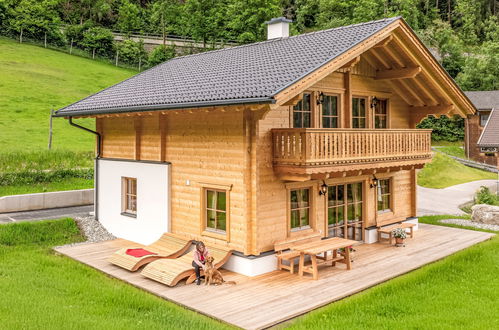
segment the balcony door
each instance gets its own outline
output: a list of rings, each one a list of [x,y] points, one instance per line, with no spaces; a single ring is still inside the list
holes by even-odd
[[[328,187],[327,198],[327,211],[328,235],[330,237],[339,237],[357,240],[362,240],[363,210],[363,184],[360,182],[356,183],[341,184]]]

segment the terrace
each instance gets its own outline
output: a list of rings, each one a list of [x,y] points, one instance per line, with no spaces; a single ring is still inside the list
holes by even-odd
[[[445,257],[482,241],[492,238],[493,234],[461,229],[420,224],[414,239],[409,239],[405,248],[398,248],[384,244],[358,245],[352,270],[346,271],[344,266],[330,267],[325,266],[319,269],[320,279],[316,280],[306,276],[301,278],[286,271],[276,271],[252,278],[224,271],[225,280],[235,280],[238,285],[202,286],[180,284],[171,288],[141,276],[140,272],[132,273],[108,263],[106,259],[116,250],[131,243],[124,240],[116,240],[55,248],[58,252],[97,269],[111,276],[129,283],[139,288],[203,314],[246,329],[255,329],[266,328],[282,322],[334,301],[341,299]]]

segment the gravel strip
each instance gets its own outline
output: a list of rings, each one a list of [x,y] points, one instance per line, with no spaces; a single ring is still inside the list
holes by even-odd
[[[78,226],[85,237],[86,238],[86,242],[91,243],[99,242],[108,240],[117,239],[113,235],[108,232],[92,215],[87,217],[75,217],[75,220]]]
[[[477,228],[490,230],[495,231],[499,231],[499,225],[486,224],[482,223],[474,222],[470,220],[462,219],[445,219],[443,220],[439,220],[439,222],[464,226],[474,227]]]

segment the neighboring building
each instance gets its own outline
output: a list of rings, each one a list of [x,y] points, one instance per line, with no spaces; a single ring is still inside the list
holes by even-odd
[[[499,107],[497,107],[492,110],[490,115],[477,144],[481,152],[491,158],[496,158],[496,164],[499,157]]]
[[[431,131],[415,129],[415,125],[428,115],[458,114],[463,117],[475,113],[473,105],[429,52],[404,20],[398,17],[288,37],[288,20],[275,19],[268,23],[272,40],[221,50],[175,58],[58,111],[56,116],[70,118],[96,118],[97,131],[100,135],[96,165],[96,217],[115,236],[143,243],[150,243],[168,231],[191,238],[229,247],[237,251],[230,261],[242,265],[254,274],[273,270],[275,263],[271,254],[275,242],[319,232],[323,237],[340,236],[370,243],[376,241],[376,227],[402,221],[416,221],[416,170],[431,160]]]
[[[494,91],[469,91],[465,93],[478,110],[476,114],[468,115],[465,122],[465,153],[467,157],[476,161],[492,165],[497,166],[497,159],[494,153],[489,152],[485,149],[482,150],[480,146],[478,146],[478,142],[488,121],[493,109],[499,109],[499,90]],[[492,123],[491,127],[499,128],[499,122],[497,123]]]

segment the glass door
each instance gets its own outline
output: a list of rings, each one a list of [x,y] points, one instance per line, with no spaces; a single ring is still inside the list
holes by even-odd
[[[328,187],[327,200],[328,234],[329,237],[339,237],[357,240],[363,240],[362,234],[363,216],[362,212],[363,206],[362,183],[358,183],[342,184]]]

